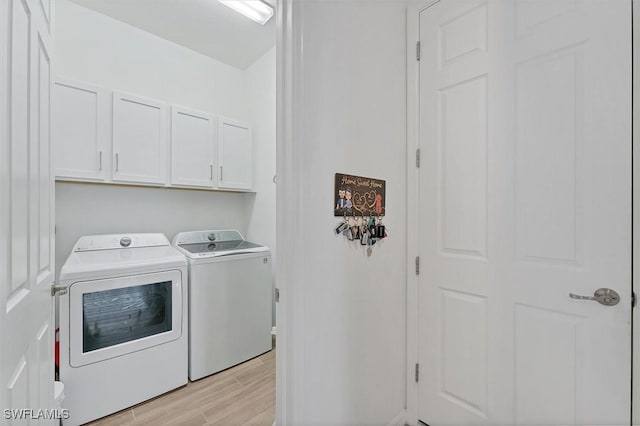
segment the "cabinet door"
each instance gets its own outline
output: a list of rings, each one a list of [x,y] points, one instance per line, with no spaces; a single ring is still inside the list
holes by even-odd
[[[108,100],[105,89],[84,83],[58,78],[54,85],[53,97],[54,107],[52,111],[52,136],[55,172],[56,177],[89,180],[104,180],[105,176],[103,164],[109,131],[108,126]]]
[[[214,170],[216,166],[216,152],[215,118],[210,114],[172,105],[171,124],[171,184],[178,185],[205,187],[211,188],[215,186],[217,174]]]
[[[136,183],[165,184],[167,176],[167,121],[166,117],[167,109],[165,104],[159,101],[114,91],[113,100],[113,180]]]
[[[218,159],[219,161],[219,187],[223,188],[238,189],[252,189],[253,183],[253,152],[252,133],[251,128],[248,124],[220,117],[219,123]]]

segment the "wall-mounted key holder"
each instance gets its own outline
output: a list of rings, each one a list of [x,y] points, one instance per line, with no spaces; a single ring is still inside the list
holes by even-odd
[[[352,215],[361,216],[385,216],[385,203],[386,181],[379,179],[336,173],[334,187],[334,216]]]
[[[386,214],[385,208],[386,184],[385,180],[337,173],[335,173],[334,216],[342,216],[343,221],[336,226],[335,233],[344,237],[350,241],[359,242],[361,246],[366,246],[368,255],[370,256],[374,245],[388,236],[387,228],[382,222],[382,217]]]
[[[344,237],[350,241],[358,242],[363,246],[367,246],[369,256],[371,253],[371,247],[388,236],[388,230],[382,221],[382,217],[368,216],[358,216],[354,215],[348,216],[344,213],[343,220],[335,227],[335,233]]]

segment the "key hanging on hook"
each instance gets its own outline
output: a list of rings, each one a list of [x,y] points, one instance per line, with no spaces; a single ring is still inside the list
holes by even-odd
[[[365,225],[363,225],[362,228],[362,232],[360,240],[360,244],[364,246],[364,245],[368,245],[368,241],[370,236],[368,231]]]
[[[376,238],[381,239],[385,237],[385,225],[383,224],[381,219],[379,215],[378,218],[377,223],[375,228],[376,230]]]
[[[346,217],[346,213],[344,213],[343,218],[343,222],[340,223],[335,229],[336,234],[339,234],[343,232],[348,226],[348,222]]]
[[[353,238],[353,240],[360,239],[360,231],[361,227],[360,225],[359,218],[355,217],[355,213],[354,216],[354,221],[351,227],[352,234]]]
[[[352,241],[354,238],[351,225],[351,219],[350,217],[347,221],[347,225],[343,233],[349,241]]]

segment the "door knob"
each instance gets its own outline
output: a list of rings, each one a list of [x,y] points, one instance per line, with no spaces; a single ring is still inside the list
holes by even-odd
[[[596,301],[601,304],[605,306],[613,306],[618,304],[620,300],[619,294],[615,291],[611,289],[605,288],[600,288],[595,291],[593,296],[584,296],[578,295],[571,293],[569,294],[570,298],[580,300],[591,300]]]

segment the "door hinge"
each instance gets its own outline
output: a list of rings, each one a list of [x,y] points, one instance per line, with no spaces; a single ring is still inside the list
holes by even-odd
[[[415,382],[418,383],[419,381],[419,365],[417,362],[415,365]]]
[[[636,293],[634,292],[632,292],[632,308],[636,306],[637,299],[636,298]]]
[[[275,302],[279,302],[280,297],[280,293],[279,288],[275,288]]]
[[[421,42],[419,41],[417,41],[416,46],[416,57],[417,61],[420,61],[421,55]]]
[[[68,289],[66,285],[60,285],[53,282],[50,287],[51,289],[51,296],[61,295],[65,295],[68,293]]]
[[[416,256],[415,261],[415,274],[418,275],[419,275],[420,271],[420,257],[418,256]]]
[[[419,168],[420,166],[420,160],[421,152],[419,148],[417,149],[416,150],[416,167]]]

